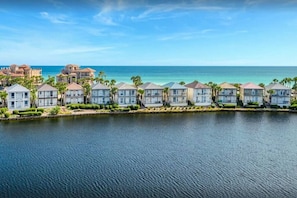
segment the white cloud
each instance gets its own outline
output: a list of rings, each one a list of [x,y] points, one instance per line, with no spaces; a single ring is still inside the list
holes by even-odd
[[[100,52],[112,49],[112,47],[93,47],[81,46],[79,47],[67,48],[54,50],[50,53],[53,54],[70,54],[83,53],[96,52]]]
[[[73,23],[70,19],[69,21],[69,17],[65,15],[61,14],[55,15],[50,14],[47,12],[40,12],[40,16],[43,18],[48,20],[52,23],[57,24],[73,24]]]
[[[197,38],[205,35],[210,32],[214,32],[216,30],[210,29],[206,29],[196,32],[188,32],[178,33],[170,35],[164,36],[158,39],[161,41],[178,40],[188,40]]]

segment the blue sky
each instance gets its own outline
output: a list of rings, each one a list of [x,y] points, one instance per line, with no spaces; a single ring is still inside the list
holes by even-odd
[[[89,0],[79,1],[45,0],[10,0],[6,2],[3,0],[0,7],[0,65],[21,64],[25,63],[31,65],[64,65],[70,63],[75,63],[81,65],[137,65],[161,65],[242,66],[297,66],[297,0],[239,0],[235,1],[199,0],[162,1],[142,0],[137,1],[125,0]]]

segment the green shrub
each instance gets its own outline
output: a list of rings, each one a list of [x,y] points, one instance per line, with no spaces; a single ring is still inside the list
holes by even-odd
[[[223,104],[223,108],[235,108],[237,106],[234,104]]]
[[[270,108],[275,108],[276,109],[281,107],[277,105],[276,105],[270,105]]]
[[[140,107],[140,105],[131,105],[127,107],[130,108],[132,110],[138,110]]]
[[[10,111],[9,113],[8,111],[4,113],[4,117],[7,118],[9,118],[11,114],[10,115]]]
[[[19,111],[18,110],[13,110],[13,114],[17,114],[15,115],[19,114]]]
[[[251,105],[259,105],[259,103],[257,102],[249,102],[246,104]]]
[[[60,111],[60,107],[58,106],[55,107],[50,110],[50,114],[53,115],[57,115]]]
[[[25,112],[20,112],[18,115],[22,116],[20,117],[27,116],[41,116],[42,114],[42,112],[38,111],[37,112],[33,111],[29,111]]]
[[[297,110],[297,104],[294,104],[290,106],[289,109],[293,110]]]
[[[5,108],[0,108],[0,114],[2,114],[8,111],[8,108],[4,107]]]

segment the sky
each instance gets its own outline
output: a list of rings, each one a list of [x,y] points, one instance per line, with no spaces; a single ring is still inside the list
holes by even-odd
[[[297,0],[210,0],[183,0],[177,1],[137,0],[79,0],[75,1],[65,0],[0,0],[0,65],[21,64],[38,65],[65,65],[71,63],[82,65],[97,66],[119,65],[146,66],[297,66]]]

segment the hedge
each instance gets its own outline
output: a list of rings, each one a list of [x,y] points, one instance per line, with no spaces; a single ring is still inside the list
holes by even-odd
[[[131,105],[127,107],[130,108],[132,110],[138,110],[140,107],[140,105]]]
[[[297,110],[297,104],[294,104],[290,106],[289,109],[293,110]]]
[[[43,113],[39,111],[35,112],[33,111],[29,111],[27,112],[20,112],[18,115],[22,117],[25,116],[41,116],[42,114]]]
[[[70,104],[66,106],[68,107],[66,108],[70,108],[71,110],[78,109],[101,109],[101,106],[97,104]]]
[[[43,113],[44,111],[44,109],[42,108],[28,108],[30,109],[20,110],[13,110],[13,114],[17,114],[25,112],[39,112]]]
[[[235,108],[236,106],[237,105],[231,104],[223,104],[223,108]]]

